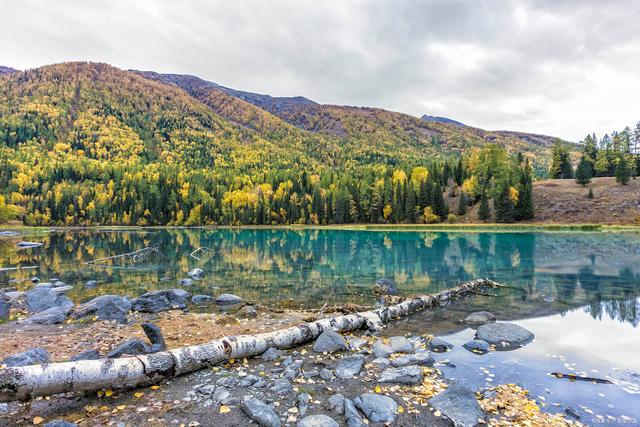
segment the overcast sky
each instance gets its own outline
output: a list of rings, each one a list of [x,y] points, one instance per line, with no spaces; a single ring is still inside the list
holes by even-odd
[[[542,133],[577,141],[593,130],[600,135],[640,121],[640,0],[518,0],[466,1],[446,0],[402,1],[236,0],[222,1],[200,0],[111,0],[102,2],[85,0],[0,0],[0,65],[23,69],[64,61],[83,60],[106,62],[119,67],[192,74],[233,88],[282,96],[303,95],[322,103],[380,107],[419,116],[425,114],[446,116],[485,129],[506,129]]]

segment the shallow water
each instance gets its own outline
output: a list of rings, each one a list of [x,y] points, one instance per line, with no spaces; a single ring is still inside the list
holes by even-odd
[[[348,302],[371,304],[377,302],[371,291],[373,282],[379,277],[393,277],[401,294],[436,292],[453,286],[458,282],[486,276],[511,287],[489,291],[496,296],[473,295],[448,306],[392,324],[386,334],[403,333],[445,335],[456,347],[446,355],[457,368],[442,368],[476,388],[508,382],[520,383],[553,412],[572,406],[588,424],[639,424],[640,412],[640,233],[496,233],[254,229],[154,229],[140,230],[31,232],[18,238],[0,238],[0,287],[13,286],[23,290],[31,288],[31,277],[37,276],[43,281],[56,277],[75,287],[67,294],[78,303],[107,292],[137,296],[146,290],[175,287],[191,268],[200,267],[206,276],[187,288],[190,292],[216,295],[227,291],[264,304],[293,307],[311,307]],[[459,322],[469,312],[480,309],[491,310],[501,320],[512,320],[536,333],[536,340],[520,350],[476,356],[460,346],[475,333]],[[614,385],[573,382],[548,376],[555,371],[613,379]],[[101,261],[91,265],[89,261],[138,250],[155,245],[161,253],[134,261],[129,257]],[[18,249],[15,245],[20,239],[45,243],[41,248]],[[98,280],[98,286],[88,288],[84,285],[87,280]]]

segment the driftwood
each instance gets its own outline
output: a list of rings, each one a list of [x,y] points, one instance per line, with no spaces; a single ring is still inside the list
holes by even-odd
[[[494,287],[499,285],[488,279],[481,279],[460,284],[441,293],[419,296],[399,304],[374,310],[326,318],[284,329],[262,334],[225,337],[201,344],[151,354],[120,358],[44,364],[0,369],[0,401],[27,400],[36,396],[43,396],[66,392],[92,391],[107,388],[128,388],[149,385],[165,379],[193,372],[234,358],[238,359],[260,355],[270,347],[289,348],[309,342],[316,338],[325,330],[331,329],[338,332],[346,332],[361,329],[380,330],[384,324],[394,319],[404,317],[412,313],[440,305],[457,297],[485,287]]]
[[[106,264],[102,264],[102,262],[112,260],[121,259],[135,264],[145,262],[151,255],[155,255],[164,256],[160,250],[156,247],[146,247],[136,251],[125,253],[84,262],[84,264],[100,267],[113,268],[118,268],[115,266]]]
[[[613,382],[607,379],[593,377],[585,376],[579,376],[575,374],[568,374],[556,372],[552,372],[551,375],[557,378],[563,379],[567,379],[571,381],[582,381],[594,383],[605,384],[613,384]]]

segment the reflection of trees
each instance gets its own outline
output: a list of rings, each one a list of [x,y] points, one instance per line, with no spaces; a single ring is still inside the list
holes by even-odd
[[[594,317],[606,312],[611,317],[637,324],[637,307],[633,304],[639,293],[636,246],[638,240],[634,235],[499,233],[436,233],[264,229],[178,229],[160,230],[53,232],[32,237],[46,244],[44,248],[20,251],[5,241],[0,241],[0,265],[4,267],[38,265],[38,270],[0,272],[0,283],[11,279],[24,280],[35,274],[44,279],[59,277],[76,288],[69,295],[79,301],[102,293],[140,294],[144,289],[173,286],[193,267],[202,267],[206,273],[205,279],[194,284],[190,291],[200,293],[233,292],[262,302],[291,301],[290,305],[319,305],[347,301],[372,302],[371,285],[378,277],[393,277],[398,284],[399,291],[408,294],[439,291],[452,286],[457,280],[464,281],[479,277],[490,277],[518,288],[499,291],[499,298],[478,298],[488,309],[524,313],[561,312],[575,307],[588,305]],[[82,265],[83,261],[129,252],[151,245],[158,246],[166,258],[149,260],[137,270],[100,269]],[[212,249],[201,262],[188,256],[198,246]],[[81,285],[88,279],[97,279],[102,285],[90,291]],[[17,285],[26,289],[29,285],[25,282]]]

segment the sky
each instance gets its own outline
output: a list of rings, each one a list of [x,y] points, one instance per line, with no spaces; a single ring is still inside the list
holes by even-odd
[[[640,121],[640,0],[422,0],[330,0],[181,0],[75,0],[0,0],[0,65],[23,69],[67,61],[102,61],[121,68],[190,74],[236,89],[281,96],[303,95],[320,103],[379,107],[418,116],[425,114],[445,116],[473,126],[494,130],[514,130],[541,133],[579,142],[587,133],[605,134]]]

